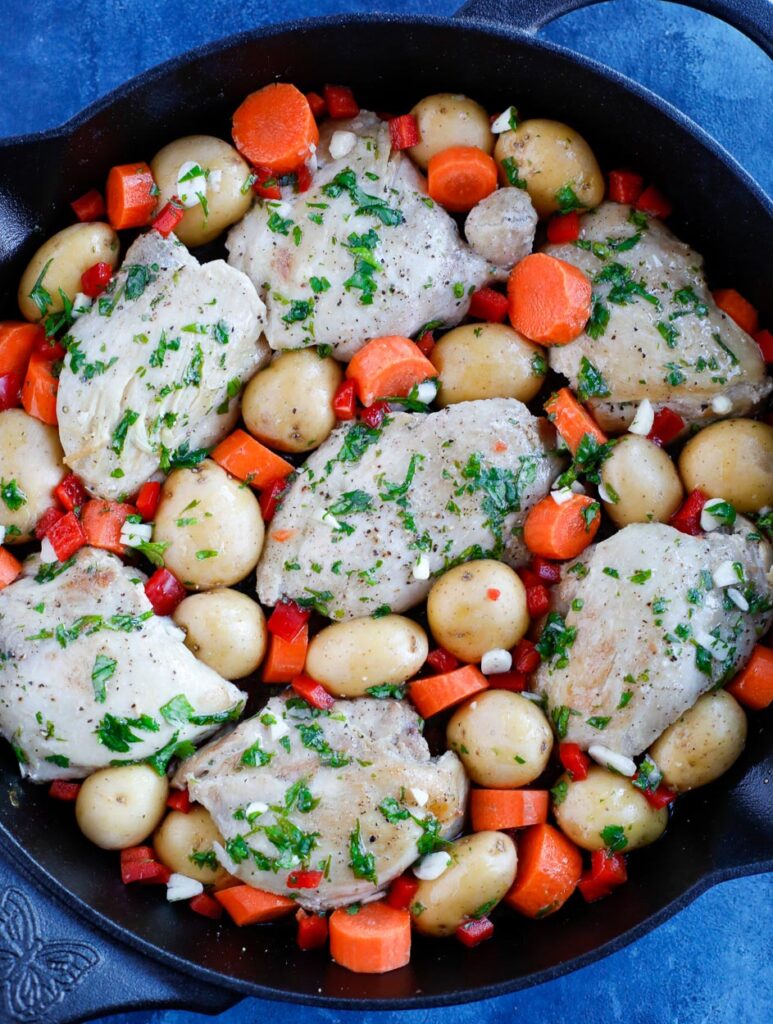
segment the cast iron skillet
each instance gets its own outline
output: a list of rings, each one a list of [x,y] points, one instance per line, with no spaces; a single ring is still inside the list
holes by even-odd
[[[229,116],[246,93],[277,77],[311,88],[344,75],[365,107],[404,109],[427,92],[455,90],[473,95],[493,110],[513,100],[525,114],[566,120],[589,139],[603,166],[629,165],[666,184],[676,210],[672,226],[704,253],[714,282],[740,285],[770,323],[773,318],[773,251],[770,246],[773,206],[752,179],[712,140],[672,107],[611,70],[533,37],[542,23],[593,0],[472,0],[455,18],[351,17],[294,23],[240,35],[172,61],[117,90],[59,130],[0,143],[0,312],[15,315],[14,292],[24,262],[41,240],[68,221],[68,201],[103,179],[110,165],[150,156],[162,144],[187,133],[207,131],[229,138]],[[748,747],[739,764],[717,783],[679,801],[667,838],[630,859],[630,882],[612,900],[589,906],[576,899],[559,915],[536,923],[503,913],[494,940],[471,952],[452,942],[416,941],[411,965],[382,977],[357,976],[331,963],[326,952],[299,954],[294,945],[292,924],[242,930],[213,924],[165,903],[156,890],[121,885],[114,854],[102,854],[84,839],[71,822],[71,809],[51,802],[41,788],[19,784],[11,757],[0,759],[0,822],[6,853],[31,882],[27,890],[42,907],[41,888],[100,931],[81,931],[95,952],[70,995],[63,984],[46,1019],[71,1020],[115,1006],[162,1003],[218,1010],[245,994],[345,1008],[427,1007],[484,998],[545,981],[584,965],[639,937],[720,879],[773,869],[773,721],[769,714],[752,716]],[[691,0],[692,5],[722,16],[773,54],[768,0]],[[9,1019],[36,1021],[44,1016],[46,972],[40,967],[37,1007],[21,1011],[11,998],[16,977],[2,987]],[[16,945],[34,961],[40,947],[28,936]],[[126,951],[125,943],[147,957]]]

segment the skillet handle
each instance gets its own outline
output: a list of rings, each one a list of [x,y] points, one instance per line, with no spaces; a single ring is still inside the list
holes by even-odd
[[[601,2],[601,0],[469,0],[458,11],[456,16],[484,20],[506,24],[529,34],[534,34],[541,28],[560,17],[577,9]],[[768,56],[773,57],[773,9],[770,0],[678,0],[687,6],[705,11],[733,26],[754,41]]]

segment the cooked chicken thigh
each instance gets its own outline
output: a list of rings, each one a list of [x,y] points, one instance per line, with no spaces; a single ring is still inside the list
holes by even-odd
[[[93,493],[110,500],[133,493],[161,467],[165,469],[188,450],[209,447],[225,437],[238,416],[238,395],[242,385],[268,360],[269,348],[260,336],[266,310],[249,280],[221,260],[202,265],[171,235],[167,240],[151,230],[133,243],[107,292],[71,328],[57,398],[59,429],[66,462]]]
[[[332,345],[337,358],[348,361],[369,338],[385,335],[413,336],[425,324],[436,321],[449,326],[458,323],[469,309],[470,293],[491,279],[503,276],[502,268],[491,267],[460,239],[454,220],[427,196],[425,181],[404,153],[391,153],[388,126],[374,115],[364,111],[354,121],[334,121],[323,127],[317,155],[319,164],[312,188],[282,201],[260,202],[228,235],[229,264],[246,272],[268,306],[267,337],[272,349],[293,349],[318,344]]]
[[[547,695],[549,708],[561,735],[585,748],[596,742],[628,757],[641,753],[702,694],[728,678],[746,661],[754,644],[773,621],[773,591],[770,580],[771,552],[766,541],[746,539],[752,525],[738,521],[738,532],[717,531],[700,536],[687,536],[664,524],[633,524],[594,546],[564,570],[561,584],[552,591],[554,611],[564,618],[549,622],[540,643],[545,658],[535,679],[535,689]],[[718,587],[712,577],[720,567],[719,583],[729,567],[736,577],[734,588]]]
[[[227,842],[215,848],[222,865],[242,880],[261,889],[295,896],[302,907],[315,911],[371,898],[425,852],[432,851],[434,837],[452,838],[462,829],[468,785],[461,762],[451,751],[431,759],[416,712],[404,701],[365,698],[337,701],[329,712],[319,712],[296,696],[274,696],[261,712],[181,764],[174,781],[188,786],[191,797],[207,808]],[[288,874],[297,868],[323,872],[318,884],[310,888],[287,887]]]
[[[334,618],[359,617],[387,607],[399,613],[425,598],[433,578],[455,562],[492,553],[516,567],[529,559],[519,531],[529,509],[545,495],[561,468],[554,449],[555,435],[547,420],[534,418],[523,403],[511,398],[459,403],[429,415],[400,413],[390,415],[379,430],[361,423],[338,427],[302,467],[271,524],[256,577],[261,602],[273,606],[283,596],[314,601],[318,610]]]
[[[62,567],[59,563],[42,563],[37,555],[26,560],[22,577],[0,593],[0,733],[14,747],[22,775],[39,782],[57,778],[81,778],[111,763],[151,758],[161,772],[181,743],[180,754],[190,749],[190,742],[208,736],[218,724],[236,718],[243,705],[243,693],[201,662],[184,646],[184,635],[169,618],[155,616],[143,588],[145,576],[105,551],[85,547]]]
[[[702,272],[702,257],[672,234],[659,220],[639,213],[631,224],[629,207],[607,202],[583,216],[579,243],[546,246],[545,251],[582,269],[594,282],[595,306],[589,329],[570,344],[548,349],[551,367],[568,377],[581,399],[587,400],[601,426],[609,432],[622,432],[632,420],[638,402],[647,397],[656,409],[667,406],[691,423],[705,423],[725,415],[742,416],[754,410],[773,387],[756,342],[715,305]],[[732,404],[721,403],[713,409],[712,400],[724,395]]]

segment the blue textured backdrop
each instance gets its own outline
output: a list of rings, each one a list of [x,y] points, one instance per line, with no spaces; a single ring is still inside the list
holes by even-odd
[[[361,1014],[314,1010],[248,1000],[216,1019],[223,1024],[271,1023],[289,1020],[303,1024],[427,1024],[467,1024],[479,1020],[558,1024],[577,1019],[583,1024],[769,1024],[773,1017],[773,978],[768,939],[773,930],[773,875],[727,882],[708,893],[672,921],[629,948],[581,972],[536,989],[477,1005],[433,1011]],[[192,46],[285,17],[366,10],[372,5],[349,0],[312,0],[299,10],[276,0],[240,4],[229,0],[83,0],[77,5],[56,0],[2,0],[4,26],[0,44],[0,137],[52,127],[127,78]],[[756,47],[738,33],[708,16],[657,0],[618,0],[567,16],[544,30],[545,38],[588,54],[631,76],[672,101],[716,137],[769,192],[773,192],[769,140],[773,114],[773,66]],[[380,0],[379,11],[450,14],[456,6],[454,0]],[[186,1013],[161,1012],[113,1016],[110,1024],[190,1024],[212,1019]]]

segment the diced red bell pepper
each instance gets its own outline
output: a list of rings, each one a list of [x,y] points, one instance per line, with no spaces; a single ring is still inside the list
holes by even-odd
[[[460,665],[458,659],[445,649],[439,647],[428,653],[426,661],[438,674],[443,674],[452,671]]]
[[[156,615],[170,615],[187,595],[187,591],[181,582],[166,568],[158,568],[145,584],[145,593],[153,608]]]
[[[120,858],[121,864],[139,861],[154,860],[156,856],[155,851],[150,845],[140,845],[138,846],[125,848],[120,851]]]
[[[532,560],[531,568],[541,582],[547,586],[552,586],[558,584],[561,579],[561,570],[559,565],[539,555],[535,555]]]
[[[650,805],[657,809],[661,809],[675,801],[677,794],[674,790],[664,784],[660,784],[656,790],[644,789],[643,793]]]
[[[103,262],[98,262],[84,271],[81,277],[81,289],[83,293],[92,298],[97,298],[105,289],[110,282],[113,272],[113,268],[109,263]]]
[[[190,797],[187,788],[179,789],[170,790],[166,803],[167,807],[175,811],[186,814],[190,812],[191,804]]]
[[[335,699],[320,683],[309,676],[302,674],[293,678],[291,685],[295,692],[314,707],[323,710],[328,710],[334,706]]]
[[[547,613],[550,606],[550,599],[547,588],[541,582],[535,586],[527,587],[526,591],[527,607],[530,617],[537,618]]]
[[[660,218],[667,218],[672,212],[673,208],[671,204],[661,192],[655,186],[649,185],[640,195],[635,205],[638,210]]]
[[[686,424],[682,417],[666,407],[655,412],[652,427],[648,435],[648,439],[661,446],[667,445],[680,435]]]
[[[354,418],[356,413],[356,404],[355,385],[354,381],[344,379],[338,387],[334,395],[332,403],[332,407],[337,419],[344,420],[350,420]]]
[[[299,635],[303,628],[307,624],[311,614],[309,609],[303,608],[291,600],[282,600],[275,607],[267,623],[267,628],[270,633],[279,637],[288,643],[292,643]]]
[[[172,196],[153,220],[151,226],[165,238],[174,231],[183,218],[185,213],[185,208],[176,195]]]
[[[252,186],[253,191],[260,197],[266,199],[281,199],[281,191],[275,175],[270,169],[262,167],[255,167],[252,172],[256,176]]]
[[[590,759],[578,744],[570,742],[562,742],[559,746],[559,758],[563,767],[568,771],[574,781],[581,781],[587,778],[588,772],[590,765]]]
[[[683,533],[694,536],[702,532],[700,522],[702,509],[708,499],[700,490],[696,489],[690,493],[681,506],[669,521],[669,525]]]
[[[627,879],[627,872],[625,858],[621,853],[611,853],[606,850],[595,850],[591,856],[591,868],[584,872],[578,884],[578,888],[587,902],[594,902],[611,894],[613,890],[623,884]]]
[[[333,85],[325,85],[323,91],[324,100],[330,117],[334,119],[352,118],[359,114],[360,108],[354,97],[352,90],[348,87]]]
[[[494,930],[494,925],[487,916],[476,920],[467,920],[457,927],[455,934],[458,940],[466,946],[471,948],[492,937]]]
[[[307,164],[303,163],[295,172],[296,180],[296,187],[295,191],[298,193],[304,193],[308,191],[311,186],[313,179],[313,175]]]
[[[288,888],[301,889],[313,889],[318,888],[324,876],[323,870],[293,870],[287,877],[286,884]]]
[[[410,874],[405,874],[393,880],[390,886],[387,897],[387,903],[392,907],[396,909],[408,909],[413,901],[419,886],[419,880]]]
[[[75,474],[69,473],[54,490],[54,495],[61,505],[68,511],[72,510],[83,505],[86,499],[86,493],[82,483]]]
[[[326,112],[326,107],[325,100],[317,93],[312,91],[306,94],[306,98],[313,115],[316,120],[318,120],[324,116]]]
[[[138,882],[166,884],[171,874],[168,868],[158,862],[155,858],[155,852],[151,846],[139,846],[121,850],[120,857],[121,877],[124,884]]]
[[[81,787],[81,782],[65,780],[54,780],[49,787],[48,794],[51,798],[66,802],[72,802],[76,800]]]
[[[547,238],[550,243],[559,244],[577,241],[580,231],[580,222],[578,210],[563,214],[556,214],[550,218],[547,227]]]
[[[388,123],[392,149],[398,151],[418,145],[420,138],[418,123],[414,115],[406,114],[390,119]]]
[[[417,341],[416,344],[420,351],[427,357],[429,356],[435,346],[434,334],[430,331],[425,331]]]
[[[533,642],[523,637],[518,643],[512,651],[513,659],[513,668],[522,673],[529,675],[536,671],[541,663],[541,657]]]
[[[21,404],[21,390],[24,380],[24,374],[14,371],[10,371],[0,375],[0,411],[4,411],[12,408],[18,408]]]
[[[756,332],[753,336],[759,347],[764,361],[769,364],[773,363],[773,333],[769,330],[763,329]]]
[[[643,177],[627,170],[614,170],[609,173],[609,185],[608,196],[611,201],[626,205],[635,205],[641,194],[643,189]]]
[[[53,336],[46,336],[45,333],[41,333],[36,340],[33,351],[47,360],[54,361],[63,359],[67,351],[61,343],[56,340]]]
[[[152,521],[154,517],[160,502],[161,488],[161,483],[157,481],[149,481],[141,486],[135,504],[138,512],[144,521]]]
[[[203,892],[189,900],[189,905],[192,910],[200,915],[213,920],[219,920],[222,916],[224,911],[222,905],[215,899],[207,893]]]
[[[496,588],[488,588],[486,592],[487,599],[493,601],[497,601],[501,595],[501,591]]]
[[[259,503],[263,519],[266,522],[271,521],[281,503],[283,497],[289,486],[287,477],[273,479],[261,491],[259,497]]]
[[[125,547],[121,540],[122,527],[128,516],[136,513],[136,508],[126,503],[112,502],[100,499],[90,499],[81,508],[81,521],[87,545],[109,551],[120,556],[125,555]]]
[[[517,573],[523,584],[526,589],[540,585],[542,582],[539,576],[530,567],[518,567]]]
[[[95,189],[91,189],[79,198],[71,202],[71,206],[80,222],[93,222],[104,218],[106,211],[104,199],[101,193]]]
[[[297,930],[297,945],[301,950],[306,951],[323,947],[327,943],[329,930],[327,916],[308,913],[301,908],[296,912]]]
[[[495,323],[503,323],[507,315],[508,303],[505,295],[489,287],[484,286],[472,294],[468,312],[471,317]]]
[[[64,513],[59,509],[55,507],[51,507],[44,512],[37,524],[35,530],[35,535],[38,540],[42,540],[54,524],[64,517]]]
[[[69,512],[54,523],[49,529],[46,535],[59,561],[64,562],[86,545],[87,541],[79,520],[73,512]]]
[[[362,410],[361,417],[367,426],[375,429],[380,426],[388,410],[388,404],[384,402],[378,401],[368,407]]]
[[[511,670],[510,671],[488,675],[487,678],[490,688],[495,689],[504,689],[513,692],[522,692],[526,689],[527,679],[523,673]]]

